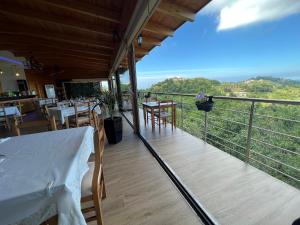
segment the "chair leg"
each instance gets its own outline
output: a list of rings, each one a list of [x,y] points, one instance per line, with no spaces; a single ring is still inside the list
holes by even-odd
[[[146,124],[148,124],[148,112],[146,112]]]
[[[104,177],[103,173],[103,169],[102,171],[101,179],[103,184],[102,192],[102,196],[101,194],[102,199],[105,199],[106,197],[106,189]]]
[[[159,133],[161,133],[161,119],[162,118],[158,117],[159,127]]]
[[[97,225],[103,225],[103,218],[102,213],[101,200],[97,198],[99,197],[95,196],[94,197],[94,203],[96,214]]]

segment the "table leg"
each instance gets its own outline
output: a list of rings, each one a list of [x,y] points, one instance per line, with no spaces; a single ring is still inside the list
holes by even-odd
[[[174,120],[174,126],[176,129],[176,105],[173,106],[174,114],[173,118]]]
[[[146,126],[146,108],[147,107],[143,106],[143,110],[144,122],[145,128]]]
[[[171,123],[172,131],[173,133],[174,125],[174,107],[175,106],[171,105],[171,119],[172,117]]]
[[[66,128],[67,129],[69,129],[69,121],[67,116],[65,117],[64,117]]]
[[[152,131],[156,130],[155,129],[155,125],[154,116],[154,111],[152,107],[151,109],[151,119],[152,127]]]

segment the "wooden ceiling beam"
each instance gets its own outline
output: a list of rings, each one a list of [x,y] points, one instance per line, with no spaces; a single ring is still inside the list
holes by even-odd
[[[95,53],[87,52],[75,51],[71,50],[63,51],[59,49],[52,49],[54,50],[48,49],[44,50],[44,49],[39,48],[29,50],[28,48],[18,46],[16,51],[15,49],[14,52],[15,53],[21,56],[26,56],[31,55],[29,56],[48,55],[62,55],[80,57],[94,58],[97,59],[110,60],[110,57],[106,55],[103,55]],[[10,47],[13,48],[13,46]],[[9,47],[8,50],[10,49]]]
[[[37,42],[38,44],[41,39],[46,40],[59,42],[62,44],[66,43],[71,44],[80,45],[84,45],[92,47],[102,48],[106,49],[110,49],[112,50],[114,45],[111,43],[99,41],[97,42],[88,41],[88,40],[76,37],[68,36],[64,35],[52,34],[48,36],[43,34],[43,33],[39,34],[31,33],[13,32],[2,30],[0,30],[0,41],[2,37],[3,36],[7,35],[9,37],[16,36],[14,37],[19,37],[19,41],[20,40],[26,39],[33,42],[32,43],[33,47]]]
[[[24,17],[25,18],[34,21],[39,21],[67,27],[74,29],[81,30],[87,32],[93,32],[107,37],[112,38],[114,29],[107,27],[106,27],[102,24],[101,26],[98,24],[87,23],[83,21],[77,19],[71,18],[73,19],[68,19],[62,16],[60,16],[53,14],[49,14],[35,10],[21,8],[14,4],[13,5],[7,2],[3,2],[1,1],[0,13],[10,16]]]
[[[171,29],[158,23],[150,22],[148,22],[144,28],[143,30],[154,33],[162,35],[171,36],[173,36],[174,31]]]
[[[92,67],[96,66],[100,66],[101,68],[105,68],[109,67],[109,65],[108,63],[100,62],[96,62],[87,60],[79,59],[63,59],[63,60],[60,58],[42,57],[38,57],[40,58],[36,58],[37,60],[46,65],[48,64],[60,66],[61,65],[71,65],[78,64],[88,66],[92,66]]]
[[[103,20],[116,23],[120,23],[120,13],[112,10],[100,7],[94,4],[90,4],[82,1],[74,0],[63,0],[65,1],[57,0],[39,0],[39,1],[64,9],[75,12],[98,18]]]
[[[51,37],[59,39],[76,40],[84,43],[87,42],[97,43],[108,47],[113,48],[114,46],[113,40],[102,37],[98,35],[91,35],[88,33],[77,32],[67,33],[60,32],[59,33],[57,29],[51,29],[47,28],[47,30],[41,28],[36,26],[20,24],[21,23],[5,22],[7,23],[1,22],[0,23],[0,32],[5,33],[20,33],[32,36],[38,36],[36,37],[44,36]]]
[[[141,48],[136,48],[135,50],[136,54],[145,55],[146,55],[150,52],[149,51]]]
[[[44,50],[63,51],[69,52],[67,51],[72,51],[80,53],[86,53],[97,54],[110,57],[112,53],[112,51],[108,49],[98,48],[82,45],[76,45],[68,43],[62,43],[54,41],[44,40],[34,40],[34,42],[31,38],[30,40],[26,39],[23,38],[21,42],[19,38],[17,37],[4,37],[0,35],[0,49],[5,50],[28,50],[29,52],[33,52],[38,50],[40,49]]]
[[[58,75],[51,76],[54,77],[56,79],[84,79],[89,78],[93,79],[98,78],[107,78],[109,73],[109,71],[108,70],[94,69],[88,69],[90,70],[85,69],[81,69],[70,67],[62,67],[64,68],[60,68],[62,72],[57,74]],[[45,72],[45,73],[52,74],[54,73],[52,68],[48,68]]]
[[[170,2],[163,1],[162,0],[157,9],[157,12],[159,12],[173,17],[184,21],[188,21],[193,22],[195,19],[196,14],[192,11],[186,8]]]
[[[89,61],[94,62],[100,62],[109,63],[110,61],[110,59],[104,59],[100,58],[88,57],[84,55],[80,55],[64,54],[60,54],[45,52],[47,53],[35,53],[34,56],[36,58],[47,58],[60,59],[64,60],[65,58],[76,59],[80,59]],[[18,52],[16,52],[17,56],[21,56],[30,57],[31,55],[30,53]]]

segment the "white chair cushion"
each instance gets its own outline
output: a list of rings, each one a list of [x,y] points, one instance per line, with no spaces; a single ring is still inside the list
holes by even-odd
[[[87,196],[92,195],[92,183],[94,168],[94,162],[89,162],[88,164],[89,168],[88,172],[84,175],[81,186],[81,197],[83,197]]]

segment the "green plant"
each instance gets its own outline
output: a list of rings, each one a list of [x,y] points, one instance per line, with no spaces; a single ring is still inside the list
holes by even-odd
[[[115,108],[115,104],[116,100],[114,94],[108,91],[104,91],[102,97],[103,95],[103,104],[105,104],[108,110],[109,117],[110,116],[113,120],[113,113]]]

